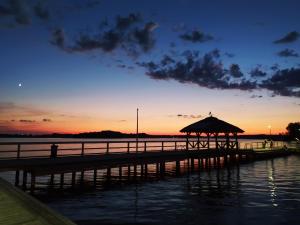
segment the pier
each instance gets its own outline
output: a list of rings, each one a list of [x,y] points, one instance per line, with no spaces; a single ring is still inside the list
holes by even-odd
[[[175,162],[177,172],[180,173],[180,164],[184,160],[188,160],[192,168],[195,163],[202,164],[220,166],[230,164],[234,164],[272,157],[289,155],[291,152],[286,148],[282,142],[274,142],[271,147],[267,146],[260,142],[245,144],[241,148],[240,144],[232,143],[220,140],[209,143],[210,148],[207,148],[207,144],[199,144],[204,141],[200,139],[178,140],[148,141],[107,141],[41,142],[0,143],[1,146],[8,149],[0,152],[3,154],[0,160],[0,171],[15,171],[15,179],[14,184],[24,190],[29,190],[34,193],[36,186],[36,177],[49,177],[50,185],[53,185],[55,175],[60,177],[60,186],[63,187],[65,183],[64,179],[66,174],[71,175],[71,181],[70,185],[74,186],[76,182],[82,182],[84,179],[85,171],[92,171],[95,183],[97,178],[97,174],[100,170],[104,171],[109,179],[112,169],[117,169],[120,177],[124,176],[125,172],[130,175],[130,171],[146,174],[149,166],[155,167],[157,173],[164,173],[165,164],[168,162]],[[235,147],[227,149],[225,143]],[[53,156],[53,150],[57,151]]]

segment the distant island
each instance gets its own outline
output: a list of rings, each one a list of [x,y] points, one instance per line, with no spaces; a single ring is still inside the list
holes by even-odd
[[[51,133],[53,134],[0,134],[0,138],[86,138],[113,139],[132,138],[136,138],[136,134],[134,133],[123,133],[118,131],[104,130],[105,131],[91,132],[87,132],[75,134]],[[248,139],[270,139],[280,141],[286,141],[288,140],[288,136],[284,134],[274,135],[258,134],[256,135],[239,135],[239,138]],[[144,133],[139,133],[138,136],[140,138],[185,138],[185,135],[155,135]]]

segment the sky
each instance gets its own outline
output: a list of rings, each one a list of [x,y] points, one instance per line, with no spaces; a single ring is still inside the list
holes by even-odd
[[[270,133],[276,134],[286,132],[287,123],[299,121],[300,113],[300,2],[296,0],[202,0],[163,0],[157,1],[131,0],[0,0],[0,133],[72,133],[107,130],[134,133],[136,128],[136,109],[139,108],[139,131],[151,134],[178,134],[181,128],[208,116],[210,112],[214,116],[238,126],[248,134]]]

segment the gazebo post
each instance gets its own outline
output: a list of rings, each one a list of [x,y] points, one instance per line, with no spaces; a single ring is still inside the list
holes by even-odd
[[[186,135],[186,150],[190,149],[189,148],[189,136],[190,132],[187,132]]]
[[[225,133],[226,141],[226,148],[228,151],[229,147],[229,133]]]
[[[236,150],[239,150],[238,139],[237,133],[234,133],[235,140]]]
[[[210,149],[210,133],[207,133],[207,148]]]
[[[218,133],[216,131],[215,135],[216,149],[218,149]]]
[[[200,150],[200,136],[199,132],[196,133],[197,137],[197,150]]]

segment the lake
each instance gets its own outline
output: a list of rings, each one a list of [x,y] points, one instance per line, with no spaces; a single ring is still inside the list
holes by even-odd
[[[100,190],[69,194],[51,195],[40,195],[40,199],[52,208],[80,224],[200,224],[222,224],[226,225],[241,224],[253,225],[262,224],[275,225],[284,224],[288,225],[299,224],[300,216],[300,156],[290,156],[281,158],[255,162],[219,169],[201,169],[194,172],[188,172],[176,177],[168,176],[158,179],[125,183],[116,183]]]

